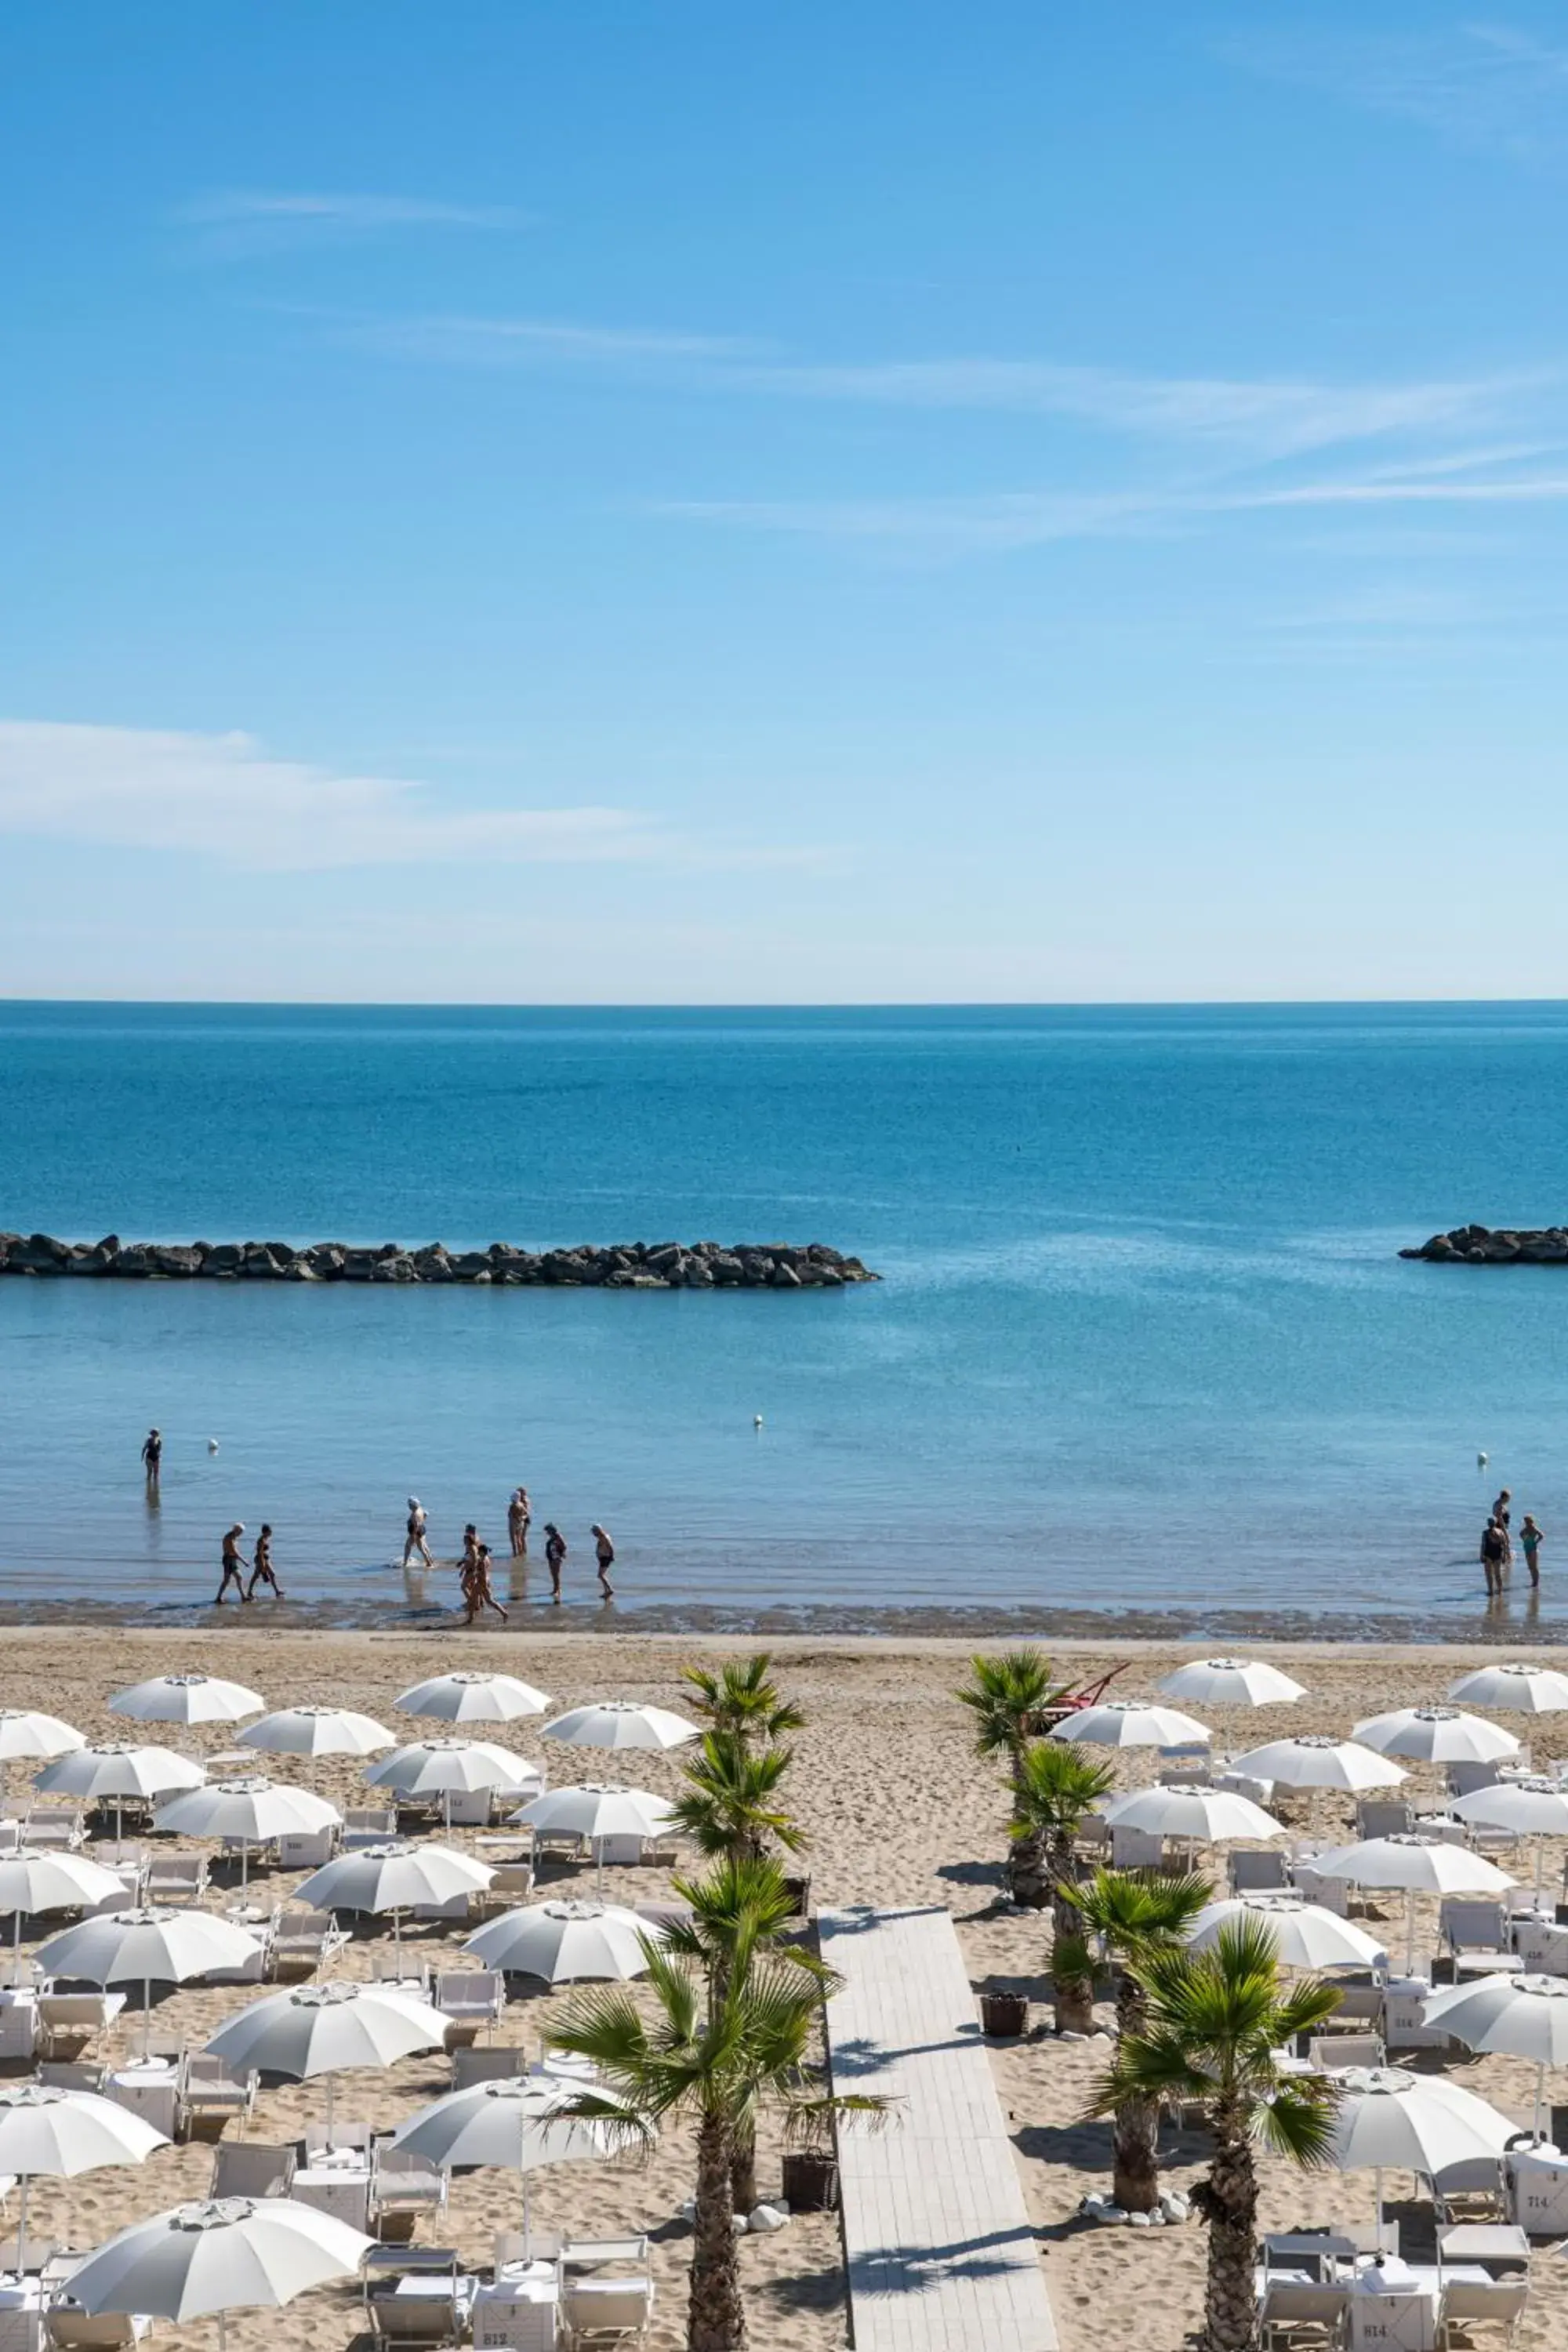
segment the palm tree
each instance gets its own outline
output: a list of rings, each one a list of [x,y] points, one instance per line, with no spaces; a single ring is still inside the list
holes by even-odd
[[[1023,1861],[1013,1862],[1013,1897],[1039,1910],[1051,1902],[1058,1937],[1082,1927],[1064,1883],[1072,1876],[1072,1843],[1084,1826],[1084,1817],[1118,1782],[1111,1766],[1097,1761],[1067,1740],[1029,1740],[1013,1776],[1013,1854],[1027,1853],[1027,1871]]]
[[[1008,1772],[1016,1810],[1023,1784],[1024,1760],[1031,1742],[1044,1727],[1045,1716],[1062,1687],[1053,1683],[1049,1660],[1037,1648],[1026,1646],[992,1656],[977,1654],[971,1659],[972,1679],[954,1695],[973,1715],[976,1752],[984,1759],[1001,1758]],[[1005,1873],[1014,1900],[1040,1908],[1048,1898],[1048,1882],[1040,1866],[1041,1842],[1033,1832],[1014,1824]]]
[[[1259,2143],[1307,2170],[1323,2167],[1331,2150],[1336,2093],[1326,2077],[1283,2075],[1274,2052],[1296,2034],[1318,2027],[1340,2004],[1337,1990],[1313,1979],[1288,1987],[1281,1981],[1275,1943],[1265,1921],[1252,1918],[1223,1927],[1215,1945],[1198,1955],[1184,1948],[1151,1952],[1142,1966],[1146,2013],[1141,2032],[1121,2041],[1089,2112],[1109,2115],[1132,2099],[1155,2106],[1173,2098],[1202,2106],[1215,2143],[1208,2174],[1193,2199],[1209,2231],[1203,2352],[1253,2352],[1258,2331],[1254,2266],[1258,2195],[1254,2146]]]
[[[771,1744],[804,1726],[805,1717],[797,1705],[783,1697],[770,1676],[771,1656],[760,1652],[742,1663],[730,1660],[718,1673],[690,1664],[683,1670],[683,1678],[694,1695],[690,1702],[694,1712],[712,1729],[732,1732],[747,1742],[757,1740]]]
[[[1117,2028],[1119,2040],[1137,2039],[1144,2028],[1148,2008],[1143,1972],[1155,1957],[1181,1947],[1184,1934],[1211,1897],[1211,1883],[1198,1872],[1182,1874],[1100,1869],[1087,1882],[1068,1890],[1086,1930],[1121,1968],[1117,1995]],[[1158,2204],[1157,2106],[1131,2095],[1116,2110],[1113,2131],[1113,2202],[1129,2211],[1151,2211]]]
[[[601,2119],[625,2142],[648,2144],[665,2119],[694,2116],[698,2128],[696,2204],[687,2338],[688,2352],[743,2352],[747,2323],[740,2284],[731,2177],[731,2151],[737,2135],[755,2133],[758,2115],[767,2105],[782,2109],[790,2136],[820,2127],[824,2117],[851,2111],[880,2112],[883,2102],[824,2095],[813,2076],[811,2060],[824,1981],[758,1949],[753,1920],[738,1922],[735,1960],[721,1995],[710,1966],[648,1941],[647,1987],[652,2000],[640,2003],[626,1987],[606,1987],[579,1996],[552,2037],[556,2045],[593,2061],[605,2079],[605,2092],[575,2095],[567,2111]]]
[[[761,1860],[776,1845],[795,1853],[805,1843],[805,1835],[778,1801],[779,1787],[793,1760],[793,1750],[774,1744],[754,1751],[743,1736],[732,1730],[712,1729],[704,1734],[700,1751],[682,1768],[688,1790],[675,1801],[672,1822],[691,1838],[704,1855]]]
[[[775,1860],[729,1859],[722,1861],[702,1880],[676,1877],[673,1888],[691,1915],[669,1927],[665,1937],[665,1950],[700,1966],[707,1974],[710,2009],[721,2006],[736,1970],[744,1971],[754,1954],[767,1948],[785,1973],[815,1987],[820,2002],[837,1981],[818,1958],[799,1945],[779,1945],[778,1938],[795,1916],[795,1899]],[[731,2158],[732,2210],[749,2214],[757,2204],[755,2132],[737,2126],[732,2137]]]

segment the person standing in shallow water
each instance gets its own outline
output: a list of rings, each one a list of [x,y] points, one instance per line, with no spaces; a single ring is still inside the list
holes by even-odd
[[[487,1606],[495,1612],[504,1622],[508,1622],[506,1610],[496,1599],[490,1583],[491,1558],[489,1548],[482,1543],[478,1545],[474,1565],[464,1572],[464,1596],[468,1612],[464,1622],[471,1625],[477,1621],[481,1610]]]
[[[531,1515],[528,1491],[524,1486],[513,1490],[508,1508],[508,1526],[511,1554],[514,1559],[525,1558]]]
[[[271,1544],[272,1529],[269,1523],[262,1524],[253,1556],[252,1573],[245,1599],[254,1601],[258,1583],[264,1583],[270,1588],[276,1599],[282,1600],[285,1596],[277,1580],[271,1559]]]
[[[1540,1587],[1539,1560],[1541,1546],[1543,1539],[1543,1530],[1535,1520],[1532,1515],[1527,1512],[1523,1517],[1521,1532],[1521,1542],[1531,1586]]]
[[[558,1604],[562,1600],[562,1574],[567,1553],[567,1546],[556,1525],[547,1522],[545,1526],[545,1559],[552,1580],[552,1600]]]
[[[1505,1488],[1501,1490],[1493,1507],[1492,1517],[1501,1535],[1503,1543],[1503,1572],[1505,1577],[1511,1568],[1513,1556],[1511,1531],[1511,1491]]]
[[[223,1538],[221,1580],[214,1605],[223,1605],[231,1581],[241,1602],[248,1601],[250,1596],[246,1588],[244,1574],[245,1564],[238,1539],[245,1532],[244,1524],[236,1522]]]
[[[1506,1543],[1503,1532],[1494,1517],[1489,1519],[1481,1539],[1480,1553],[1489,1597],[1499,1597],[1502,1591],[1504,1561],[1506,1557]]]
[[[609,1580],[608,1572],[616,1559],[615,1548],[607,1531],[595,1522],[589,1530],[595,1538],[597,1573],[602,1597],[606,1600],[614,1598],[614,1589]]]
[[[419,1499],[411,1496],[408,1499],[408,1513],[402,1565],[405,1570],[410,1565],[412,1557],[417,1553],[426,1568],[433,1567],[434,1563],[427,1541],[427,1517]]]
[[[160,1483],[163,1444],[160,1431],[155,1427],[151,1429],[140,1451],[147,1483],[151,1486],[156,1486]]]

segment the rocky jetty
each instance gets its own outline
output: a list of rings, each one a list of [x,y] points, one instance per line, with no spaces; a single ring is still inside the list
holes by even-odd
[[[438,1242],[413,1250],[393,1243],[368,1248],[329,1242],[300,1249],[281,1242],[124,1244],[113,1234],[94,1244],[68,1243],[47,1234],[0,1232],[0,1274],[42,1276],[497,1285],[658,1288],[763,1287],[784,1290],[840,1286],[879,1280],[859,1260],[822,1244],[635,1243],[610,1246],[582,1245],[534,1254],[498,1242],[483,1251],[449,1252]]]
[[[1494,1265],[1514,1264],[1568,1265],[1568,1226],[1542,1229],[1489,1229],[1476,1223],[1436,1234],[1423,1244],[1400,1250],[1401,1258],[1440,1264]]]

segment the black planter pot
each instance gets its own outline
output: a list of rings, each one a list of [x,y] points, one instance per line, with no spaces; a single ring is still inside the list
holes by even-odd
[[[984,1993],[980,1997],[981,2028],[987,2038],[1014,2039],[1024,2037],[1028,2029],[1028,2004],[1026,1997],[1015,1991]]]
[[[786,2152],[783,2158],[782,2192],[792,2211],[836,2210],[838,2204],[838,2167],[836,2156],[822,2150]]]
[[[811,1880],[809,1874],[784,1875],[783,1884],[794,1901],[794,1916],[803,1917],[809,1916]]]

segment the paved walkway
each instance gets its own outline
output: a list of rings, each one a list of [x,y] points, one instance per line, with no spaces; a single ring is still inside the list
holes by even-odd
[[[855,2352],[1057,2352],[1058,2340],[1035,2240],[956,1934],[947,1910],[936,1907],[900,1911],[823,1910],[819,1917],[823,1957],[845,1982],[827,2008],[834,2091],[872,2093],[898,2099],[894,2119],[879,2133],[850,2124],[839,2135],[841,2192]]]

